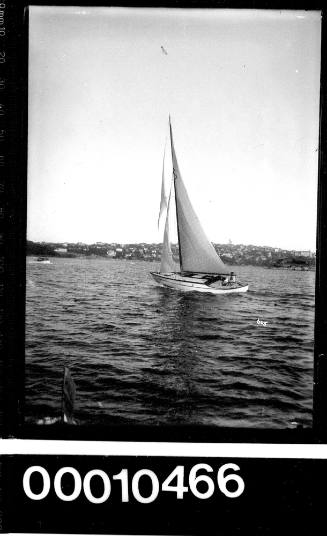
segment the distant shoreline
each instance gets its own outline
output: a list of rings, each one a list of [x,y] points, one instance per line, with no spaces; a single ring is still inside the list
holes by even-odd
[[[162,244],[115,244],[97,243],[89,245],[82,243],[73,244],[63,243],[44,243],[27,241],[26,255],[34,257],[81,258],[88,258],[119,259],[129,261],[137,261],[160,262],[161,256]],[[304,251],[285,250],[278,248],[228,243],[230,244],[213,244],[218,254],[226,265],[239,266],[260,266],[268,268],[287,269],[302,271],[315,271],[315,253],[308,250]],[[171,245],[174,258],[178,263],[179,257],[178,244]]]
[[[98,255],[55,255],[49,256],[51,255],[47,256],[52,258],[73,259],[83,259],[88,260],[101,259],[105,262],[115,260],[113,261],[137,262],[155,262],[160,263],[160,260],[151,261],[148,259],[131,259],[121,258],[105,257]],[[264,265],[245,263],[239,264],[232,263],[234,264],[225,263],[226,265],[231,266],[252,266],[259,267],[267,269],[288,270],[299,271],[315,271],[315,265],[311,266],[282,265],[280,266],[272,265],[268,266]],[[36,257],[36,255],[28,254],[25,257],[30,258]]]

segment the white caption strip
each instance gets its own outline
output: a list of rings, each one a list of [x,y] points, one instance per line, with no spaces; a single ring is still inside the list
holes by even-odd
[[[80,441],[1,439],[0,444],[0,455],[65,455],[110,456],[154,456],[177,457],[196,457],[249,458],[304,459],[327,459],[327,445],[323,444],[271,444],[249,443],[179,443],[158,442]]]

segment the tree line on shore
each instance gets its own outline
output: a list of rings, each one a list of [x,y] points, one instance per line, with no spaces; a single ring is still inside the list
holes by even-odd
[[[76,244],[35,242],[31,241],[27,241],[26,250],[26,255],[39,256],[72,258],[84,256],[89,257],[97,257],[132,260],[160,261],[161,257],[162,244],[113,244],[97,243],[89,245],[80,243]],[[238,265],[254,265],[270,267],[301,269],[306,270],[315,268],[315,254],[309,251],[291,251],[265,246],[260,246],[236,244],[213,244],[225,264]],[[171,246],[174,256],[177,261],[179,256],[178,246],[176,244]]]

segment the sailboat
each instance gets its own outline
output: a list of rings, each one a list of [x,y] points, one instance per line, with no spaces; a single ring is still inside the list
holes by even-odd
[[[164,214],[166,215],[160,268],[159,272],[151,272],[152,277],[159,285],[181,291],[192,291],[213,294],[222,294],[243,293],[248,291],[248,285],[236,281],[236,274],[229,271],[217,253],[214,247],[207,237],[192,205],[180,173],[174,146],[171,121],[169,117],[169,125],[170,151],[172,168],[169,192],[167,195],[165,171],[166,154],[164,154],[161,199],[159,222]],[[175,261],[172,249],[172,227],[171,222],[174,208],[176,216],[179,257],[179,263]]]

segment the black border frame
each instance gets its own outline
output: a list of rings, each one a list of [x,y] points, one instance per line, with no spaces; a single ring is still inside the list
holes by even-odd
[[[322,14],[321,60],[320,117],[318,192],[317,246],[314,368],[313,383],[313,426],[309,429],[286,429],[224,428],[209,426],[110,426],[74,426],[64,425],[42,426],[24,424],[25,352],[26,201],[27,195],[27,121],[28,99],[27,85],[28,65],[28,4],[15,6],[6,1],[6,53],[8,60],[5,66],[7,115],[7,146],[4,183],[4,211],[5,217],[4,240],[4,282],[3,359],[0,365],[3,379],[2,384],[3,413],[1,437],[15,437],[24,439],[109,440],[122,441],[219,442],[290,443],[327,443],[327,280],[324,276],[327,272],[327,151],[326,147],[327,139],[327,11],[318,3],[311,5],[305,1],[292,2],[209,0],[162,0],[157,3],[120,1],[111,3],[97,2],[96,6],[191,8],[201,8],[297,10],[319,10]],[[57,2],[53,6],[74,5],[74,2]],[[78,6],[90,6],[90,2],[78,1]],[[36,0],[30,5],[50,5]]]

